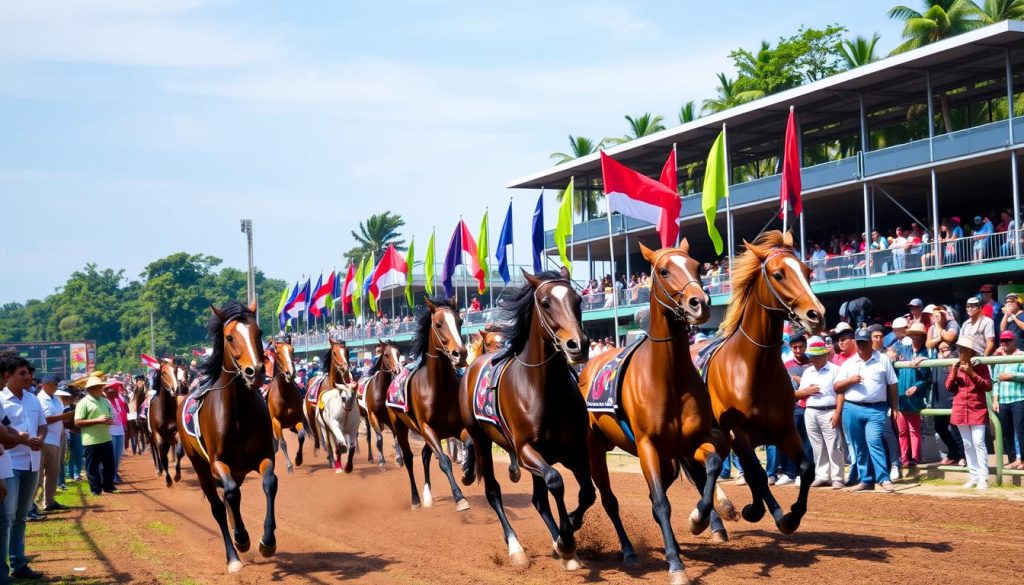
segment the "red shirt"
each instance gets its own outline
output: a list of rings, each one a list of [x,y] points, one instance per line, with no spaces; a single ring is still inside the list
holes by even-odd
[[[951,367],[946,379],[946,387],[953,396],[952,411],[950,422],[957,425],[980,425],[987,424],[988,414],[985,394],[992,390],[992,382],[990,372],[986,364],[975,365],[973,374],[969,375],[955,367]]]

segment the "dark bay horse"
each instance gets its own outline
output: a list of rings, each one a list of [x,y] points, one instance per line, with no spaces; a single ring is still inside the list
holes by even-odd
[[[175,473],[172,481],[169,469],[169,455],[171,448],[178,446],[178,426],[176,412],[179,402],[179,398],[187,389],[187,372],[175,364],[172,358],[163,358],[160,362],[159,369],[154,371],[150,377],[152,388],[155,392],[149,403],[148,421],[151,451],[157,471],[157,475],[163,474],[168,488],[181,479],[181,453],[176,451],[175,464]]]
[[[470,366],[460,385],[459,399],[462,418],[470,436],[467,442],[467,460],[463,470],[462,484],[469,485],[477,474],[484,479],[487,500],[498,516],[512,563],[518,566],[529,565],[529,560],[505,514],[499,485],[495,478],[491,447],[496,443],[533,476],[533,503],[549,530],[555,551],[566,571],[582,567],[576,556],[575,532],[582,526],[582,514],[596,500],[586,449],[588,418],[585,403],[577,388],[576,376],[570,365],[586,360],[590,342],[581,325],[581,297],[573,288],[565,269],[560,272],[523,273],[528,283],[515,291],[501,307],[504,336],[509,344],[497,354],[484,354]],[[476,416],[477,384],[482,372],[495,357],[511,360],[497,381],[497,416],[502,426],[479,421]],[[570,514],[565,506],[563,478],[552,463],[561,463],[572,472],[580,487],[578,508]],[[557,525],[551,513],[549,494],[554,496],[559,518]]]
[[[255,471],[262,476],[262,486],[266,496],[266,513],[259,551],[265,558],[276,553],[274,506],[278,483],[274,470],[274,440],[269,411],[258,391],[263,381],[264,361],[261,343],[262,335],[255,316],[256,303],[248,307],[235,301],[229,301],[220,308],[214,306],[207,330],[214,349],[201,365],[206,382],[178,410],[179,435],[223,537],[229,572],[238,572],[243,567],[237,551],[246,552],[251,544],[240,511],[241,485],[247,473]],[[187,433],[185,415],[195,418],[199,438]],[[198,411],[188,411],[191,401],[198,398],[202,404]]]
[[[689,352],[689,326],[705,322],[710,316],[710,300],[698,279],[698,263],[688,255],[688,242],[684,238],[679,248],[665,248],[655,252],[640,244],[642,255],[651,265],[650,332],[632,355],[624,370],[619,370],[621,389],[618,413],[591,411],[589,443],[591,469],[602,503],[618,534],[625,564],[635,565],[639,563],[619,516],[617,500],[611,489],[606,458],[607,451],[617,447],[640,458],[641,469],[648,484],[654,517],[661,528],[671,584],[688,583],[670,520],[671,506],[666,492],[677,476],[677,461],[687,467],[702,496],[689,518],[689,530],[699,535],[708,525],[714,504],[715,487],[725,449],[725,442],[718,432],[712,433],[713,417],[709,393],[692,362]],[[585,398],[590,392],[592,383],[618,354],[618,350],[606,352],[590,360],[581,373],[579,387]],[[704,465],[690,465],[695,461]]]
[[[267,352],[272,362],[273,372],[268,372],[272,379],[268,386],[266,399],[270,414],[275,441],[275,453],[279,445],[285,456],[287,473],[294,470],[283,434],[283,429],[289,429],[298,434],[298,449],[295,459],[295,465],[301,466],[303,461],[303,447],[305,439],[306,417],[304,400],[295,380],[295,371],[293,359],[294,348],[288,339],[281,341],[271,341]]]
[[[413,509],[419,508],[421,502],[416,485],[413,467],[413,458],[408,438],[410,430],[417,432],[425,442],[422,453],[424,471],[423,506],[430,507],[433,502],[429,478],[431,453],[436,453],[439,465],[449,480],[458,512],[468,510],[470,506],[454,477],[451,460],[441,446],[441,439],[461,437],[465,431],[459,409],[459,387],[460,377],[456,369],[465,367],[467,352],[462,340],[460,315],[453,301],[425,297],[427,309],[418,319],[414,344],[414,358],[423,360],[422,364],[410,377],[408,383],[407,412],[400,408],[388,407],[388,413],[400,447],[410,483]]]
[[[378,354],[374,363],[364,380],[360,380],[360,384],[365,386],[364,394],[365,408],[370,425],[375,433],[379,459],[378,464],[381,469],[385,468],[385,460],[383,452],[383,430],[385,426],[389,428],[395,438],[395,455],[396,463],[400,466],[404,464],[404,459],[397,441],[397,434],[391,424],[390,418],[386,404],[386,395],[391,382],[399,372],[400,365],[398,348],[393,342],[378,340]]]
[[[150,438],[148,420],[142,416],[143,405],[148,397],[148,390],[144,376],[137,376],[133,383],[132,393],[128,402],[128,429],[131,440],[131,448],[134,455],[142,454],[149,448]]]
[[[713,410],[721,430],[739,459],[754,500],[741,511],[747,522],[759,522],[768,505],[779,531],[789,535],[797,529],[806,510],[808,493],[814,477],[814,466],[806,458],[793,416],[795,401],[792,381],[781,360],[783,326],[787,319],[797,322],[811,335],[825,326],[825,309],[810,288],[810,269],[798,258],[790,232],[769,231],[752,243],[744,242],[746,250],[733,261],[731,299],[719,333],[725,338],[706,364],[708,388],[711,394]],[[798,463],[801,483],[798,498],[788,513],[784,513],[768,487],[767,475],[755,456],[754,447],[772,443]],[[690,351],[696,361],[700,347],[693,347]]]
[[[319,413],[320,408],[319,397],[324,392],[330,389],[339,388],[344,384],[352,384],[353,378],[349,366],[347,344],[343,341],[330,339],[328,349],[322,358],[323,372],[309,381],[307,385],[306,401],[304,399],[304,411],[308,427],[314,439],[314,453],[320,450],[321,440],[329,430],[321,428]],[[333,465],[334,457],[329,445],[325,445],[328,462]],[[309,390],[318,385],[317,400],[313,400],[313,397]]]

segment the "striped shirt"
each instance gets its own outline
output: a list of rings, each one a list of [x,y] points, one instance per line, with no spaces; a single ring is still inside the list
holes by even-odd
[[[1024,363],[1016,363],[1014,364],[999,364],[993,365],[992,375],[993,385],[993,394],[998,397],[998,403],[1005,404],[1024,401]],[[1004,373],[1009,373],[1014,375],[1014,379],[1010,381],[999,381],[1000,375]],[[1024,352],[1018,350],[1011,355],[1020,355],[1024,356]]]

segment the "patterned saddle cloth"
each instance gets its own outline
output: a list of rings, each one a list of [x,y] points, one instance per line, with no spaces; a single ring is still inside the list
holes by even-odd
[[[201,454],[208,462],[210,458],[205,448],[201,434],[201,427],[199,423],[199,412],[202,406],[203,402],[201,398],[191,394],[184,397],[182,409],[182,420],[184,432],[195,439]]]
[[[623,374],[634,352],[646,338],[646,335],[640,335],[634,341],[624,348],[611,360],[601,367],[597,374],[591,382],[586,402],[589,411],[619,414],[620,400]]]
[[[386,401],[386,406],[398,409],[404,412],[408,412],[409,408],[408,401],[408,387],[411,377],[419,363],[415,363],[412,369],[408,367],[401,367],[398,375],[393,378],[387,392]]]
[[[694,364],[703,381],[707,383],[708,370],[707,366],[715,353],[725,341],[727,337],[715,337],[705,347],[700,350]]]
[[[511,360],[507,358],[499,361],[487,361],[481,370],[473,391],[473,403],[474,415],[477,420],[491,424],[497,427],[511,444],[512,440],[511,434],[501,415],[498,397],[498,386],[501,378]]]
[[[306,399],[310,404],[320,406],[320,396],[323,389],[324,382],[326,381],[326,375],[321,374],[314,377],[310,380],[307,386]]]
[[[151,402],[153,395],[149,394],[144,400],[139,410],[139,417],[148,421],[150,409]]]

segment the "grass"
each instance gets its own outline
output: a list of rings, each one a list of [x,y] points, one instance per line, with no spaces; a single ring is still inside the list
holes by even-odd
[[[158,520],[156,521],[150,522],[147,526],[148,529],[159,534],[166,535],[173,535],[176,531],[176,527],[172,525],[166,524]]]
[[[203,582],[197,580],[189,577],[183,577],[170,573],[162,573],[158,578],[161,585],[204,585]]]

